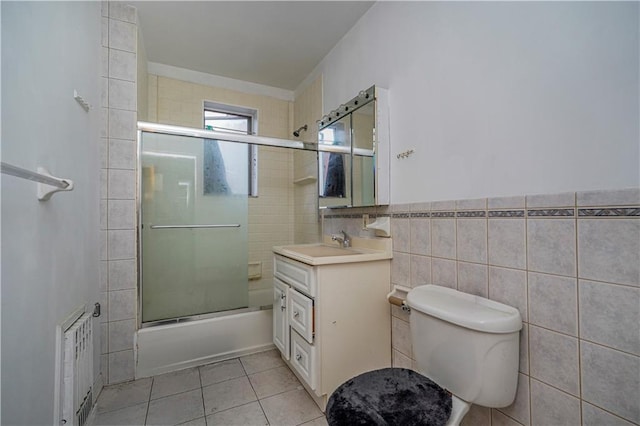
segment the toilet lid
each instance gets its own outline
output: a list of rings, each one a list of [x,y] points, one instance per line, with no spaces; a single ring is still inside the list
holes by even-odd
[[[451,414],[452,405],[451,396],[448,392],[427,378],[411,370],[399,368],[386,368],[364,373],[345,382],[331,395],[326,408],[327,420],[330,426],[353,425],[427,425],[432,426],[445,425]]]

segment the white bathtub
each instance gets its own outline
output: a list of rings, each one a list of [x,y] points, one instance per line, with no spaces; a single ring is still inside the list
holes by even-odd
[[[237,357],[270,349],[274,347],[272,343],[272,309],[234,314],[213,318],[167,325],[160,325],[141,329],[136,332],[134,345],[136,365],[135,370],[135,378],[141,378]]]

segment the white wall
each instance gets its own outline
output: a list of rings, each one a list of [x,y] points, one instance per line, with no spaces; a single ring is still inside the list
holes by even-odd
[[[55,327],[79,305],[96,303],[99,283],[99,165],[100,88],[98,79],[100,63],[100,2],[1,2],[2,58],[2,161],[33,170],[40,166],[46,166],[52,174],[74,180],[75,188],[72,192],[55,194],[48,202],[37,201],[35,183],[2,174],[2,308],[2,424],[52,424],[54,399]],[[94,107],[87,113],[73,98],[74,88]],[[99,344],[99,328],[96,322],[94,341]]]
[[[496,2],[380,2],[375,4],[305,81],[309,82],[321,72],[324,76],[324,109],[328,112],[373,83],[391,90],[392,203],[629,187],[639,185],[638,74],[638,3],[634,2]],[[413,148],[416,153],[408,159],[396,160],[395,154]]]

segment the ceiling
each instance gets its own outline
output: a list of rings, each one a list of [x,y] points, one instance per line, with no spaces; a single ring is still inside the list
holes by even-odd
[[[133,1],[133,5],[137,8],[148,61],[261,84],[293,91],[369,8],[374,2],[360,1]]]

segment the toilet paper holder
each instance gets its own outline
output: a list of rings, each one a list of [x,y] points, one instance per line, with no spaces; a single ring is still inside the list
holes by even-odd
[[[396,285],[394,285],[393,290],[387,295],[387,299],[389,303],[393,305],[398,306],[404,311],[408,313],[412,310],[410,308],[406,303],[406,298],[408,293],[411,289],[407,287]]]

